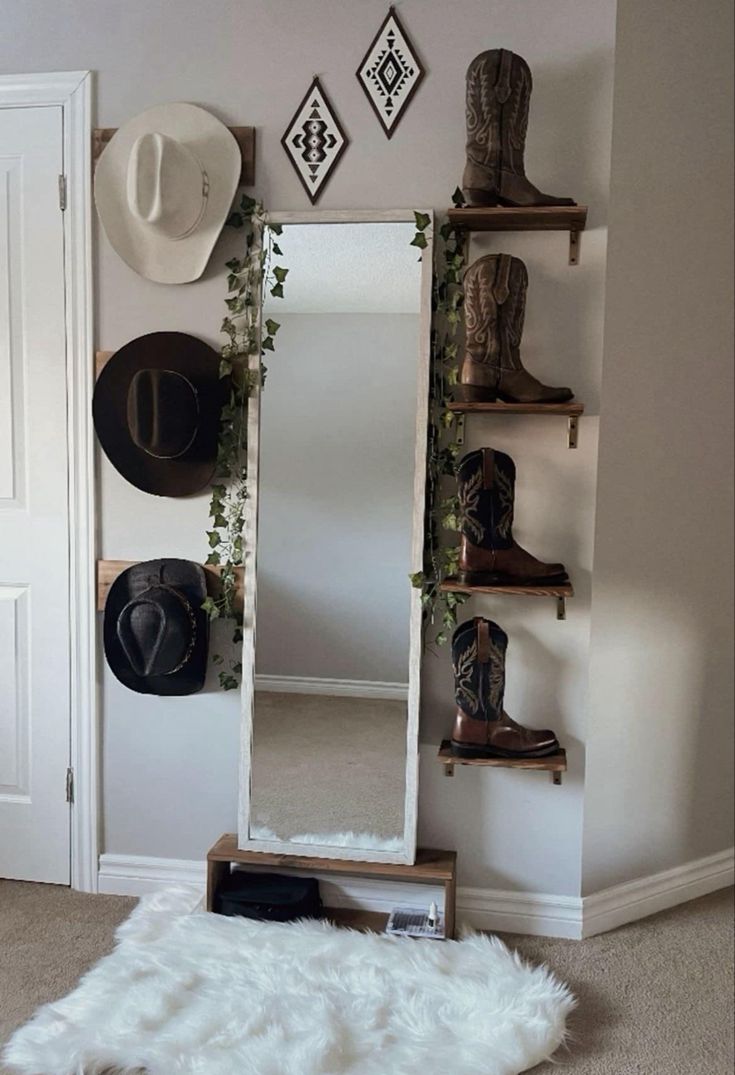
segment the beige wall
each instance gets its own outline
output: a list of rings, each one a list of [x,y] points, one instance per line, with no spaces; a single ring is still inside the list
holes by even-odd
[[[404,0],[399,9],[429,72],[393,138],[387,141],[354,74],[387,9],[386,0],[123,0],[0,0],[0,71],[9,72],[90,68],[96,72],[96,121],[113,127],[153,103],[183,99],[206,106],[227,122],[257,126],[257,190],[272,209],[304,209],[308,201],[279,141],[314,73],[319,72],[352,141],[320,201],[324,208],[447,207],[464,163],[464,74],[469,61],[483,48],[505,46],[528,58],[535,80],[526,158],[530,176],[545,188],[591,205],[580,267],[568,267],[565,235],[497,236],[486,248],[524,256],[531,277],[525,345],[529,366],[542,377],[572,385],[588,407],[576,453],[566,449],[564,419],[515,419],[473,426],[471,446],[482,441],[514,455],[519,471],[518,534],[536,554],[566,561],[578,588],[565,623],[556,623],[553,602],[507,599],[475,606],[498,619],[511,635],[507,704],[518,720],[555,727],[569,748],[571,768],[563,788],[553,788],[548,775],[462,770],[449,782],[434,760],[438,739],[450,729],[453,684],[447,655],[426,658],[420,837],[425,843],[458,848],[462,884],[578,896],[580,879],[589,615],[610,149],[615,0]],[[186,699],[151,699],[126,692],[101,664],[105,851],[196,859],[219,834],[236,826],[238,699],[214,690]],[[237,244],[231,234],[220,243],[202,281],[181,287],[158,286],[135,275],[96,234],[96,343],[114,349],[137,334],[165,328],[192,332],[216,344],[224,294],[223,264]],[[167,554],[198,558],[205,554],[206,497],[181,501],[154,499],[127,485],[103,459],[99,460],[100,550],[107,557],[142,558]]]
[[[615,77],[613,155],[592,610],[590,700],[585,797],[583,888],[586,893],[729,848],[733,844],[732,579],[732,202],[732,3],[726,0],[619,0]]]

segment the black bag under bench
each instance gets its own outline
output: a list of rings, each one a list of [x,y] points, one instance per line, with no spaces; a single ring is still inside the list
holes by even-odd
[[[217,889],[214,906],[215,912],[227,916],[240,916],[252,919],[288,922],[303,918],[320,918],[322,914],[322,903],[320,898],[318,881],[314,878],[282,875],[274,873],[260,873],[234,870]]]

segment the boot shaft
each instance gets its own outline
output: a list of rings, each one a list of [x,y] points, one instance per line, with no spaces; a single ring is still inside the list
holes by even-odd
[[[524,177],[524,151],[532,84],[530,68],[523,58],[505,49],[494,49],[483,52],[474,59],[468,69],[466,79],[466,111],[468,172],[474,167],[491,173],[499,186],[499,174],[501,169]]]
[[[455,700],[458,708],[463,714],[476,720],[489,721],[499,721],[503,714],[503,704],[505,681],[505,657],[508,641],[507,635],[497,624],[481,617],[477,617],[462,624],[455,630],[452,641],[452,657],[455,682]]]
[[[488,448],[483,448],[469,453],[463,457],[457,468],[460,532],[472,545],[489,550],[504,550],[513,547],[512,529],[514,508],[515,466],[512,459],[504,453]]]
[[[465,362],[477,363],[500,370],[518,370],[523,368],[519,351],[523,329],[528,281],[526,266],[521,259],[505,254],[490,254],[476,260],[466,271],[463,283],[466,338]]]

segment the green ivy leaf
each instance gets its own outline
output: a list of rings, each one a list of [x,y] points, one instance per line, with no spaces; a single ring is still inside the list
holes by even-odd
[[[201,608],[208,616],[210,620],[213,620],[219,618],[220,614],[219,608],[212,597],[207,597],[205,601],[202,603]]]
[[[276,256],[282,256],[283,254],[282,250],[278,244],[274,242],[272,245],[272,253]]]
[[[215,551],[210,552],[205,561],[205,564],[212,565],[220,565],[221,559],[219,552]]]
[[[207,537],[211,548],[217,548],[221,543],[221,538],[220,534],[216,531],[207,531]]]
[[[273,266],[273,276],[278,283],[280,284],[284,283],[288,274],[289,270],[281,266]]]
[[[428,245],[427,238],[422,232],[418,232],[413,239],[409,245],[422,249],[426,249]]]
[[[240,212],[234,211],[228,217],[226,221],[226,225],[238,229],[244,226],[244,220]]]
[[[283,287],[281,283],[277,283],[270,289],[270,293],[272,297],[277,297],[281,298],[284,296],[284,292]]]
[[[283,225],[276,223],[271,223],[269,222],[268,226],[270,231],[275,235],[280,236],[283,230]]]
[[[281,326],[278,322],[270,318],[265,321],[265,326],[267,333],[271,336],[275,336]]]
[[[275,351],[274,342],[271,336],[269,335],[262,339],[261,343],[261,347],[262,351]]]
[[[423,571],[419,571],[421,572],[416,572],[409,575],[412,587],[421,589],[426,581],[426,577]]]
[[[414,214],[416,226],[419,231],[423,231],[431,224],[431,217],[427,214],[418,211],[414,211]]]
[[[452,202],[454,206],[459,208],[464,206],[465,202],[464,196],[461,188],[457,187],[454,192],[452,196]]]
[[[237,689],[239,685],[238,681],[235,676],[225,672],[219,672],[219,681],[223,690],[230,690]]]

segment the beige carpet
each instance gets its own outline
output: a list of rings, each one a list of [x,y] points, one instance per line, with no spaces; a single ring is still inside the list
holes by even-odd
[[[558,1054],[556,1063],[535,1068],[534,1075],[722,1075],[731,1075],[733,1068],[733,891],[729,889],[585,942],[505,936],[506,941],[530,959],[545,962],[574,989],[580,1003],[571,1027],[577,1043]],[[40,1005],[71,990],[79,976],[111,948],[114,929],[136,902],[121,897],[86,896],[55,887],[0,881],[0,1043]],[[447,1072],[426,1075],[452,1075]]]
[[[251,803],[254,823],[286,840],[302,834],[366,833],[366,842],[352,841],[351,846],[373,847],[403,836],[404,816],[407,711],[405,702],[289,693],[256,692]]]

